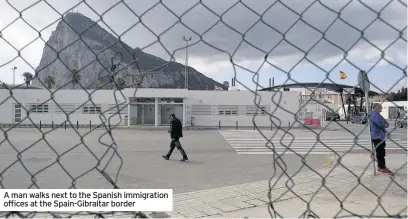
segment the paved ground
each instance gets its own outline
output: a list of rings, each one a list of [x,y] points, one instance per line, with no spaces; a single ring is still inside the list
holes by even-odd
[[[95,130],[88,134],[89,130],[85,129],[59,129],[44,135],[35,129],[15,129],[0,137],[0,185],[4,188],[27,188],[31,187],[52,188],[110,188],[114,187],[95,167],[103,170],[121,188],[167,188],[174,189],[175,197],[175,211],[168,213],[175,217],[193,217],[214,216],[249,207],[260,206],[265,203],[266,193],[263,189],[257,189],[259,185],[266,186],[270,176],[279,176],[282,172],[279,167],[274,167],[273,155],[238,155],[218,131],[186,131],[182,143],[189,156],[190,160],[184,163],[178,160],[182,157],[176,149],[170,161],[163,160],[161,156],[169,149],[169,137],[167,131],[123,130],[113,131],[112,135],[115,141],[118,154],[114,154],[112,150],[108,150],[113,141],[109,135],[103,130]],[[302,166],[302,156],[287,154],[282,159],[287,165],[286,173],[291,174],[297,172],[304,173],[311,169]],[[327,155],[312,154],[305,156],[304,163],[314,170],[322,168],[327,160]],[[186,196],[203,198],[200,202],[186,201]],[[207,203],[212,202],[216,204],[215,209],[210,206],[205,211],[202,202]],[[310,178],[310,173],[305,173],[304,178]],[[312,186],[306,182],[303,187],[307,188]],[[205,191],[209,192],[210,196],[205,196]],[[345,177],[340,175],[336,181]],[[369,156],[360,155],[365,159]],[[50,130],[42,129],[44,133]],[[220,203],[218,199],[225,200]],[[115,174],[120,170],[119,175]]]
[[[178,161],[182,157],[176,149],[170,161],[163,160],[160,156],[169,150],[169,137],[167,131],[118,130],[113,132],[113,136],[117,145],[119,155],[115,154],[107,167],[106,171],[113,181],[117,180],[117,185],[121,188],[167,188],[174,189],[174,193],[178,193],[194,191],[269,179],[274,172],[273,167],[273,156],[269,155],[252,156],[248,155],[237,155],[218,131],[186,131],[182,143],[191,160],[185,163]],[[0,169],[2,173],[1,184],[4,188],[28,188],[36,185],[41,188],[68,188],[74,186],[78,188],[109,188],[113,187],[95,167],[104,168],[112,155],[112,150],[104,156],[108,149],[107,145],[112,144],[112,139],[101,130],[94,131],[90,134],[85,135],[89,130],[83,129],[78,130],[86,137],[80,138],[73,129],[62,129],[53,131],[45,135],[45,139],[51,146],[50,148],[43,139],[41,133],[35,129],[13,129],[8,135],[9,142],[3,141],[0,145]],[[289,164],[287,172],[293,172],[298,170],[302,164],[301,157],[294,155],[288,155],[282,158]],[[328,156],[317,155],[306,156],[306,163],[314,168],[322,168]],[[18,154],[11,145],[21,152],[21,163]],[[28,149],[27,148],[38,140],[41,140]],[[120,175],[116,174],[120,167]],[[102,163],[97,164],[98,158]],[[35,178],[30,177],[35,174]]]
[[[237,185],[187,193],[176,195],[174,201],[174,211],[167,213],[174,218],[210,217],[219,218],[241,218],[245,217],[256,218],[270,218],[272,212],[276,217],[291,218],[298,218],[307,213],[320,218],[332,218],[338,216],[350,216],[354,215],[377,216],[382,217],[392,215],[406,216],[407,191],[406,154],[395,154],[388,156],[388,166],[395,172],[395,176],[391,177],[383,174],[374,176],[371,167],[369,157],[356,154],[350,154],[343,158],[341,162],[343,166],[337,166],[330,168],[315,170],[320,174],[310,171],[305,171],[291,176],[291,180],[286,176],[276,176],[271,181],[263,180]],[[271,200],[275,209],[268,212],[268,204]],[[271,199],[267,198],[270,190]],[[311,204],[308,209],[307,203]],[[325,186],[323,187],[323,177]]]
[[[259,130],[220,130],[220,132],[235,151],[239,154],[273,154],[275,152],[279,154],[291,154],[295,153],[302,154],[325,154],[334,152],[343,153],[351,151],[367,153],[368,150],[371,150],[371,142],[369,136],[368,129],[364,130],[364,126],[360,125],[353,125],[351,132],[340,128],[338,131],[324,130],[316,130],[294,129],[286,131],[280,130],[273,131],[265,130],[257,131]],[[399,153],[398,150],[406,151],[407,147],[407,136],[406,129],[397,129],[391,133],[390,138],[386,141],[387,145],[387,149]]]

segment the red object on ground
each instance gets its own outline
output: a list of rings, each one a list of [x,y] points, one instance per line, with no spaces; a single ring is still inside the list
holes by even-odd
[[[312,119],[312,125],[315,126],[320,126],[320,119]]]
[[[378,172],[388,174],[392,174],[392,172],[390,170],[386,169],[378,169],[377,168]]]
[[[312,125],[312,118],[305,117],[304,120],[304,125]]]

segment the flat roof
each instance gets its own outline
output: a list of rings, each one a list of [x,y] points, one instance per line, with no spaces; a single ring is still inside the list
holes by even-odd
[[[340,93],[341,92],[343,92],[345,88],[354,88],[354,94],[363,96],[364,94],[363,90],[361,88],[349,85],[340,84],[326,83],[306,82],[308,83],[302,83],[284,84],[265,88],[258,90],[261,91],[272,91],[273,89],[284,88],[325,88],[328,90]],[[380,94],[374,91],[369,91],[369,96],[375,96]]]
[[[28,85],[28,88],[26,84],[21,84],[15,85],[2,83],[0,86],[0,89],[44,89],[44,88],[36,86],[30,85]]]

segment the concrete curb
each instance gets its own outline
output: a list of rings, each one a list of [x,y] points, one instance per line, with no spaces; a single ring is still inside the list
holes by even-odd
[[[12,124],[0,124],[0,128],[15,128],[38,129],[53,129],[57,130],[64,129],[89,129],[96,130],[107,129],[102,125],[93,125],[89,126],[88,124],[71,125],[67,124],[66,126],[62,124],[56,124],[52,125],[48,124],[32,124],[18,124],[20,125]],[[183,128],[183,130],[252,130],[256,131],[257,129],[274,131],[283,129],[284,130],[301,130],[309,130],[307,129],[316,130],[323,130],[323,127],[310,127],[306,126],[292,127],[291,128],[287,127],[273,127],[271,130],[271,127],[259,127],[255,128],[251,126],[240,127],[232,126],[224,126],[220,127],[216,126],[210,126],[206,127],[202,126],[188,126]],[[108,129],[113,130],[152,130],[150,131],[159,130],[167,130],[170,126],[161,126],[157,127],[153,126],[113,126],[109,127],[107,126]],[[337,131],[340,129],[329,128],[325,128],[324,131]]]

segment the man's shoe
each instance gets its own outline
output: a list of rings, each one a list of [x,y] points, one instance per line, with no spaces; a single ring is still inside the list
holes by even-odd
[[[183,158],[179,161],[187,161],[188,159],[186,156],[185,158]]]
[[[165,160],[169,160],[169,157],[166,155],[162,155],[162,156]]]
[[[378,172],[388,174],[393,174],[392,171],[388,170],[390,169],[384,168],[386,169],[380,169],[379,167]]]

